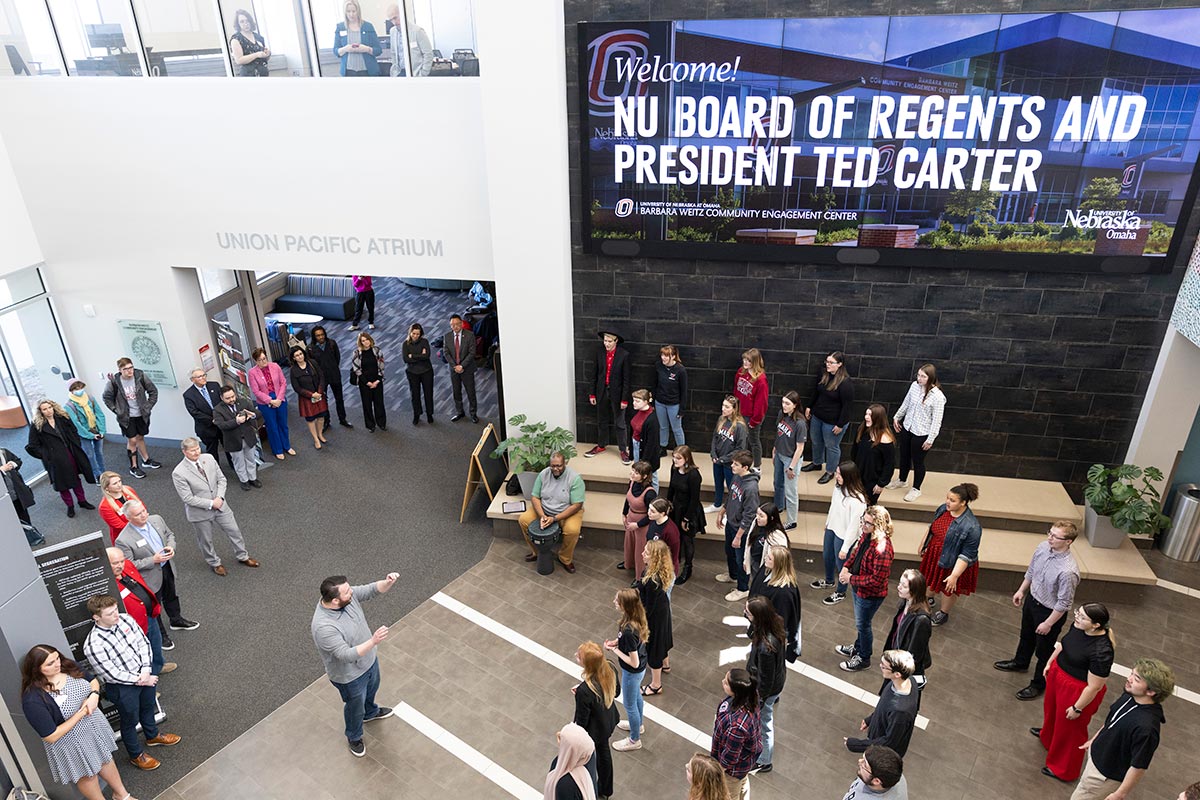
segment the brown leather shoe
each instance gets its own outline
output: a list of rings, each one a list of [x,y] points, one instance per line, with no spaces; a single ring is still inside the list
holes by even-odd
[[[568,563],[562,564],[563,567],[568,573],[573,574],[576,572],[576,568],[572,561],[572,563]]]
[[[538,561],[538,556],[534,554],[526,554],[523,561],[530,563]]]
[[[171,746],[180,742],[181,738],[179,735],[170,733],[161,733],[157,736],[146,740],[146,746]]]
[[[224,565],[218,565],[211,568],[213,572],[219,576],[227,576],[227,571]]]
[[[143,752],[136,758],[130,759],[130,763],[140,770],[149,771],[156,769],[160,766],[160,762],[156,759]]]
[[[244,560],[239,560],[239,563],[247,567],[256,568],[260,566],[259,562],[252,558],[248,558]]]
[[[178,667],[177,662],[166,662],[161,669],[160,674],[166,674],[175,671]]]

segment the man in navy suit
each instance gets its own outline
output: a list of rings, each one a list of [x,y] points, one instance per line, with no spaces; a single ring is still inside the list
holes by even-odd
[[[213,422],[213,408],[220,403],[220,384],[208,381],[206,372],[201,368],[194,368],[190,374],[191,386],[182,393],[186,410],[195,421],[194,428],[197,436],[203,444],[205,451],[216,458],[221,437],[221,431]],[[231,469],[233,465],[231,456],[227,451],[226,457]]]

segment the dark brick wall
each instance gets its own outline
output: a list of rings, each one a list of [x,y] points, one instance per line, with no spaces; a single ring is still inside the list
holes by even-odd
[[[685,433],[697,450],[706,451],[722,397],[730,390],[741,352],[753,346],[763,351],[772,392],[768,420],[778,414],[780,393],[796,388],[807,401],[827,351],[843,350],[856,384],[858,420],[869,402],[880,402],[895,412],[920,363],[935,363],[949,401],[941,435],[927,462],[933,470],[1063,481],[1078,502],[1088,465],[1123,459],[1149,382],[1200,217],[1193,213],[1178,265],[1170,275],[1118,276],[1026,272],[1015,257],[1012,271],[959,270],[618,258],[584,254],[580,246],[579,218],[577,21],[887,14],[967,13],[1107,9],[1113,4],[981,1],[863,2],[724,0],[565,0],[569,125],[570,129],[578,438],[595,441],[595,414],[586,399],[601,324],[618,328],[634,361],[634,386],[653,387],[659,345],[673,343],[680,348],[692,388],[685,409]]]

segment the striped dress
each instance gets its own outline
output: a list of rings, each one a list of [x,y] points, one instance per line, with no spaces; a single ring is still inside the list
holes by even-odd
[[[81,720],[63,736],[53,743],[43,742],[54,781],[66,785],[73,784],[82,778],[97,775],[105,764],[112,760],[112,754],[117,748],[112,730],[103,713],[98,709]],[[59,693],[51,693],[51,697],[58,703],[64,719],[68,719],[80,709],[92,691],[91,683],[82,679],[68,676],[67,682]]]

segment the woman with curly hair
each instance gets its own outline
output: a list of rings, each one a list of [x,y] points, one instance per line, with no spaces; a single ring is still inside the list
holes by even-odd
[[[662,673],[670,671],[669,652],[673,645],[670,593],[675,578],[669,546],[662,539],[654,539],[645,544],[642,556],[645,563],[645,572],[636,587],[646,615],[650,634],[647,655],[651,676],[651,682],[642,689],[642,694],[647,696],[660,694],[663,690]]]
[[[872,667],[873,636],[872,619],[886,598],[894,552],[892,543],[893,525],[890,514],[885,507],[875,505],[867,508],[860,523],[861,533],[841,571],[839,582],[849,584],[853,590],[857,639],[852,645],[838,645],[834,650],[848,659],[839,663],[839,667],[846,671],[860,671]]]
[[[96,483],[91,464],[82,446],[76,427],[62,406],[53,400],[43,399],[38,403],[34,419],[30,425],[26,450],[33,457],[42,460],[51,484],[66,506],[68,517],[75,517],[75,500],[84,509],[95,510],[95,506],[88,502],[84,493],[81,478],[89,483]]]

